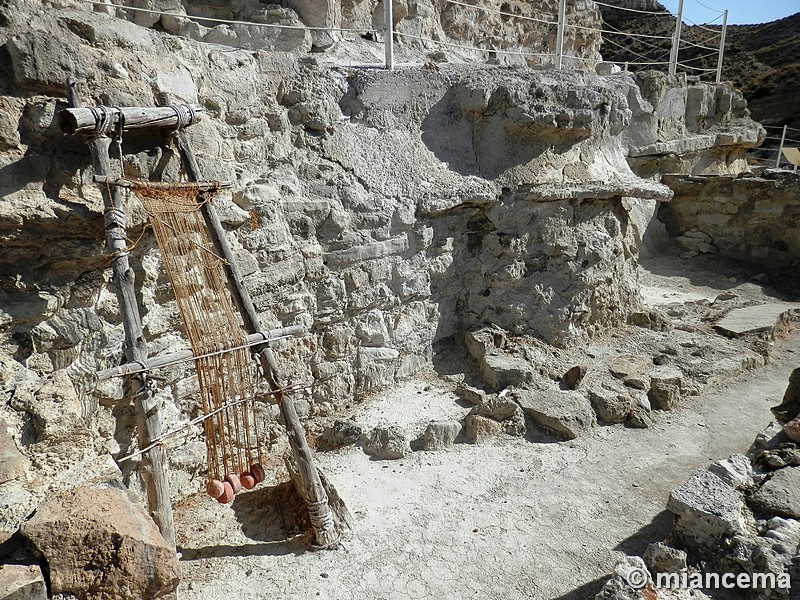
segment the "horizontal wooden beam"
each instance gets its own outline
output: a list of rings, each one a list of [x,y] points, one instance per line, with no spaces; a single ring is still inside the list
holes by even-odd
[[[69,134],[106,135],[119,129],[121,123],[123,132],[134,129],[153,128],[177,129],[196,123],[204,110],[202,106],[181,104],[161,107],[112,107],[104,106],[85,108],[69,108],[62,111],[58,114],[59,125],[63,131]]]
[[[97,380],[101,381],[138,372],[161,368],[199,358],[193,354],[192,350],[188,349],[155,357],[142,362],[135,361],[101,371],[96,373]],[[258,346],[269,342],[288,337],[302,334],[306,331],[300,324],[248,335],[243,346],[247,347]],[[220,348],[219,353],[231,349]]]
[[[192,189],[202,191],[233,188],[233,182],[227,181],[215,181],[193,182],[181,183],[183,182],[161,182],[130,180],[118,177],[100,176],[94,176],[94,182],[113,186],[133,189],[138,188],[145,188],[162,190],[179,189]]]

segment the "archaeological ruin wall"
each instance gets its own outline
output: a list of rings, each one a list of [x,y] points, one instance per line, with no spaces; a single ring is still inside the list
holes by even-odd
[[[432,366],[437,352],[464,344],[464,334],[487,325],[568,347],[626,322],[640,305],[635,263],[650,219],[643,208],[672,197],[647,162],[681,154],[677,140],[686,132],[713,137],[706,150],[725,147],[714,169],[737,169],[739,151],[759,136],[735,94],[722,88],[622,73],[599,77],[592,71],[519,70],[494,63],[405,68],[392,72],[332,65],[327,54],[307,53],[315,42],[306,31],[300,45],[243,46],[241,35],[217,38],[183,31],[185,21],[160,18],[144,27],[66,1],[55,7],[3,13],[8,21],[0,35],[0,267],[0,373],[11,402],[1,410],[40,482],[93,455],[122,456],[133,448],[133,411],[118,379],[94,385],[93,372],[122,362],[123,332],[103,241],[103,204],[85,142],[60,132],[56,114],[64,108],[65,77],[73,74],[88,105],[153,106],[159,93],[204,107],[202,121],[186,130],[205,178],[235,182],[214,201],[265,328],[300,324],[308,334],[277,346],[281,369],[293,382],[310,385],[295,396],[300,417],[332,415],[365,395]],[[130,257],[151,356],[187,346],[174,300],[143,210],[132,195],[127,200]],[[130,133],[115,158],[129,178],[177,180],[182,176],[175,149],[166,137]],[[196,377],[183,365],[163,370],[157,388],[167,429],[199,414]],[[206,457],[198,426],[193,439],[170,452],[174,494],[187,494]],[[331,22],[362,26],[381,12],[375,3],[344,3]],[[47,492],[47,486],[19,486],[18,501],[4,520],[14,526]],[[428,27],[422,13],[446,10],[441,3],[415,2],[398,18],[398,28]],[[277,407],[264,406],[273,444],[282,444]],[[594,3],[578,1],[568,6],[588,23],[597,18]],[[449,40],[473,36],[436,13]],[[136,488],[135,460],[122,465],[127,482]],[[597,55],[593,40],[581,40],[583,56]],[[746,131],[727,144],[726,130],[740,126]],[[544,33],[524,44],[550,44]]]

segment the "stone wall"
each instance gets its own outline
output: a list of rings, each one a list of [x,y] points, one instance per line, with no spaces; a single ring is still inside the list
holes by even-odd
[[[192,39],[246,49],[260,49],[304,53],[309,52],[336,51],[336,45],[347,44],[350,57],[360,55],[373,61],[383,57],[384,3],[379,0],[289,0],[265,3],[249,0],[230,3],[207,0],[138,0],[130,6],[170,13],[165,15],[138,10],[110,9],[116,16],[129,19],[140,25],[156,28]],[[419,63],[426,62],[428,54],[436,53],[436,60],[465,59],[505,64],[552,64],[555,50],[556,27],[548,24],[557,20],[558,0],[548,0],[541,2],[482,0],[469,6],[438,0],[393,0],[393,12],[398,58]],[[586,29],[600,29],[601,19],[596,4],[588,0],[570,0],[567,4],[567,21],[575,27],[566,29],[564,45],[566,63],[581,68],[591,68],[599,58],[600,33]],[[305,27],[357,30],[353,32],[339,31],[302,30]],[[251,23],[289,26],[284,29],[260,27]],[[220,19],[248,23],[219,23],[207,19]]]
[[[641,177],[656,178],[665,173],[676,173],[696,175],[717,175],[742,173],[749,170],[745,156],[748,149],[759,146],[764,140],[766,133],[762,126],[752,121],[742,94],[728,83],[713,84],[689,81],[685,74],[669,75],[659,71],[642,71],[634,74],[622,73],[612,76],[623,90],[627,90],[627,99],[633,114],[632,125],[623,133],[629,162],[634,172]]]
[[[635,270],[642,229],[633,216],[643,205],[671,197],[666,186],[635,176],[625,159],[632,139],[649,140],[673,125],[672,140],[682,133],[674,119],[658,116],[660,104],[645,104],[639,83],[624,73],[603,79],[592,72],[521,69],[482,64],[405,67],[392,72],[331,64],[347,40],[338,41],[329,54],[307,55],[235,48],[172,35],[152,29],[172,27],[163,19],[143,27],[63,0],[46,7],[19,1],[0,36],[0,222],[0,381],[10,401],[0,408],[13,440],[31,466],[24,481],[1,481],[11,528],[51,491],[45,483],[73,464],[100,455],[122,456],[133,450],[133,410],[118,381],[93,384],[93,372],[122,362],[122,327],[104,244],[103,207],[85,140],[65,136],[56,125],[56,113],[64,107],[64,80],[73,74],[85,105],[153,106],[158,92],[169,92],[176,101],[197,102],[205,109],[201,122],[187,129],[205,178],[234,182],[214,199],[265,328],[301,324],[308,334],[277,345],[281,369],[290,381],[315,384],[295,396],[301,416],[332,415],[366,393],[432,366],[436,350],[463,343],[464,333],[490,324],[567,348],[625,322],[640,305]],[[126,198],[132,267],[151,356],[186,347],[179,316],[145,216],[135,196]],[[125,135],[121,156],[112,155],[128,177],[176,180],[184,174],[168,137],[147,132]],[[186,365],[163,370],[158,386],[165,427],[179,425],[200,412],[196,379]],[[204,464],[204,447],[197,427],[169,455],[175,496],[194,491]],[[275,408],[266,404],[261,415],[276,452],[283,442]],[[137,488],[136,462],[123,462],[122,479]],[[344,3],[341,19],[355,19],[365,5]],[[325,42],[301,31],[305,47]],[[594,5],[578,2],[569,7],[592,12]],[[264,11],[289,11],[287,7],[266,4]],[[408,3],[409,16],[426,5]]]
[[[621,136],[631,119],[626,96],[594,73],[520,70],[476,65],[402,69],[392,72],[325,66],[314,56],[242,51],[163,34],[104,14],[24,5],[0,32],[0,49],[8,59],[0,69],[0,246],[0,351],[3,387],[15,400],[1,409],[19,446],[44,477],[64,470],[62,460],[48,460],[67,446],[70,462],[105,453],[120,457],[133,449],[133,414],[117,380],[93,385],[92,372],[122,361],[122,328],[103,241],[102,204],[86,142],[59,132],[54,115],[64,106],[63,84],[68,73],[76,76],[84,104],[152,106],[157,92],[169,92],[176,101],[199,102],[205,110],[201,122],[187,130],[205,178],[233,181],[233,190],[214,199],[265,327],[300,324],[309,330],[302,338],[277,345],[281,369],[291,381],[317,384],[296,397],[301,416],[332,414],[363,394],[430,366],[435,349],[463,342],[463,332],[490,322],[561,345],[573,344],[625,321],[639,303],[635,281],[636,237],[621,197],[668,198],[666,187],[636,178],[626,164]],[[127,200],[131,259],[151,356],[186,346],[175,304],[142,209],[132,195]],[[175,149],[161,133],[126,134],[121,158],[126,176],[174,180],[182,176]],[[199,411],[196,379],[186,365],[163,370],[159,390],[166,428],[182,422]],[[198,436],[170,453],[175,494],[187,493],[202,467],[204,448]],[[273,443],[282,439],[273,406],[262,414]],[[13,514],[21,518],[45,491],[35,485]],[[135,460],[124,464],[123,478],[136,488]]]
[[[765,171],[759,175],[750,174],[712,177],[669,175],[662,179],[675,193],[672,202],[661,207],[660,219],[666,223],[668,231],[691,250],[703,252],[718,252],[722,255],[756,265],[767,271],[797,271],[800,252],[800,234],[798,230],[800,215],[800,193],[798,189],[799,174],[787,171]]]

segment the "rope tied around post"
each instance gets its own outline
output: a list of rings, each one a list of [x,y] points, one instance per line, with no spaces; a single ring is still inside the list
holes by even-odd
[[[172,104],[168,107],[174,111],[177,119],[176,129],[181,130],[188,126],[197,122],[197,113],[191,105],[174,105]]]
[[[114,115],[120,113],[119,108],[101,105],[89,108],[95,120],[95,125],[92,137],[96,138],[109,136],[113,132],[114,120]]]
[[[329,531],[334,529],[334,522],[332,513],[328,507],[328,497],[323,490],[323,498],[315,502],[307,501],[306,504],[312,526],[315,530]]]

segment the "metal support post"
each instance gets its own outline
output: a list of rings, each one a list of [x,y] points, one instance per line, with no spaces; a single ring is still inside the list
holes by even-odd
[[[726,35],[727,26],[728,10],[725,10],[723,14],[723,18],[721,35],[716,78],[716,84],[721,82]]]
[[[779,168],[782,155],[782,151],[783,149],[787,131],[787,125],[784,125],[782,133],[780,145],[777,156],[776,161],[775,168]]]
[[[673,41],[670,55],[669,74],[674,76],[676,72],[682,27],[682,17],[684,0],[679,0],[675,31],[673,37]]]
[[[384,31],[385,53],[385,68],[388,70],[393,70],[394,66],[393,37],[393,11],[392,0],[384,0],[384,18],[385,24]]]
[[[556,69],[561,70],[563,65],[564,41],[564,37],[566,21],[566,0],[559,0],[557,29],[556,48],[556,58],[555,63]]]

